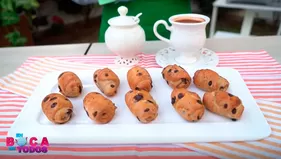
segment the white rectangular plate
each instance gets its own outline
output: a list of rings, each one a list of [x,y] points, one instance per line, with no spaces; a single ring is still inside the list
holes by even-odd
[[[61,72],[54,72],[47,75],[42,79],[39,85],[34,92],[25,105],[22,111],[7,134],[14,137],[16,133],[22,133],[27,137],[35,136],[39,138],[46,136],[50,143],[54,143],[101,144],[115,144],[146,143],[174,143],[197,142],[212,142],[235,141],[257,140],[270,136],[271,130],[268,124],[254,99],[240,75],[238,71],[228,68],[210,68],[226,78],[231,83],[228,92],[238,96],[243,102],[245,109],[241,119],[235,122],[207,111],[207,109],[202,119],[198,122],[191,123],[186,121],[179,116],[172,106],[170,97],[172,90],[163,79],[161,74],[162,68],[147,68],[148,72],[151,74],[153,82],[153,88],[150,93],[159,105],[159,115],[156,120],[149,124],[141,124],[128,109],[125,103],[125,94],[130,90],[127,81],[127,74],[128,68],[116,69],[112,69],[120,78],[120,85],[118,93],[115,97],[110,98],[118,108],[115,117],[109,124],[101,125],[96,124],[88,118],[83,108],[83,99],[87,93],[94,91],[101,92],[96,86],[93,81],[93,74],[96,69],[85,71],[74,71],[82,81],[84,87],[82,95],[77,98],[69,98],[74,106],[74,113],[70,122],[62,125],[55,125],[48,121],[41,109],[41,102],[44,97],[50,93],[58,92],[57,78]],[[198,93],[202,100],[204,92],[196,88],[192,82],[188,90]],[[192,78],[195,70],[187,70]]]

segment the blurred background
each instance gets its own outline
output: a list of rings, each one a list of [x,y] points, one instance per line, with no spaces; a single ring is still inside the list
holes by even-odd
[[[13,0],[1,0],[0,29],[0,33],[1,37],[0,42],[0,47],[5,47],[39,45],[69,44],[78,43],[82,43],[97,42],[101,16],[102,11],[102,7],[97,4],[96,0]],[[254,18],[251,29],[250,36],[256,36],[275,35],[277,34],[280,23],[281,0],[270,0],[270,4],[266,3],[266,4],[261,0],[240,0],[236,1],[226,0],[218,0],[227,5],[231,3],[250,5],[258,5],[261,9],[254,13]],[[231,37],[240,36],[241,27],[247,10],[233,7],[223,7],[219,8],[218,7],[217,18],[215,25],[216,32],[221,31],[222,34],[217,34],[212,38]],[[195,13],[205,14],[211,18],[215,0],[192,0],[192,12]],[[269,9],[265,11],[261,8],[266,7],[273,7],[272,11]],[[207,34],[209,37],[210,23],[207,28]]]

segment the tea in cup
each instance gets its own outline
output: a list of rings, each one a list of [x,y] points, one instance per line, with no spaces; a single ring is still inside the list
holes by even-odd
[[[155,23],[153,29],[155,36],[159,39],[171,45],[179,54],[179,56],[175,57],[176,62],[184,65],[185,64],[190,64],[196,62],[201,50],[205,44],[206,38],[206,26],[209,22],[210,21],[209,17],[203,15],[197,14],[180,14],[178,15],[170,16],[169,21],[172,25],[173,26],[169,26],[167,22],[163,20],[160,20]],[[157,28],[159,24],[163,24],[166,28],[168,30],[171,32],[170,39],[165,38],[162,36],[157,32]]]

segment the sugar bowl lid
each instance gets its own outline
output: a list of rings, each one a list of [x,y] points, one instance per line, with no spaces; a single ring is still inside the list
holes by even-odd
[[[138,24],[140,20],[139,21],[139,17],[143,14],[141,13],[140,12],[137,16],[133,17],[135,16],[127,16],[128,10],[125,6],[121,6],[118,8],[118,12],[120,16],[119,16],[109,19],[108,23],[110,24],[108,25],[115,26],[130,26]]]

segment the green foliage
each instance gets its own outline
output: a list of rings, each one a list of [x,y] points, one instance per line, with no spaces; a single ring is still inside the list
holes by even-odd
[[[30,9],[38,8],[39,6],[39,2],[38,4],[37,0],[15,0],[15,4],[17,8],[19,7],[23,7],[23,9],[28,10],[32,10]]]
[[[19,31],[15,30],[14,32],[11,32],[6,35],[5,38],[9,40],[8,41],[13,45],[11,46],[22,46],[27,42],[27,38],[26,37],[22,37]]]
[[[17,9],[21,8],[26,11],[31,11],[29,10],[35,9],[39,7],[39,2],[38,4],[37,0],[0,0],[0,21],[1,26],[7,26],[11,25],[16,24],[18,23],[20,19],[19,16],[16,11]]]
[[[20,21],[20,19],[17,13],[15,12],[4,11],[0,13],[1,25],[3,26],[7,26],[11,25],[16,24]]]
[[[0,26],[6,27],[7,26],[13,25],[19,23],[20,19],[20,18],[17,12],[18,9],[22,9],[23,11],[28,12],[39,7],[39,2],[38,4],[37,0],[0,0]],[[12,46],[22,46],[27,42],[27,38],[22,36],[21,35],[19,31],[15,30],[14,32],[11,32],[4,36],[10,42]]]

